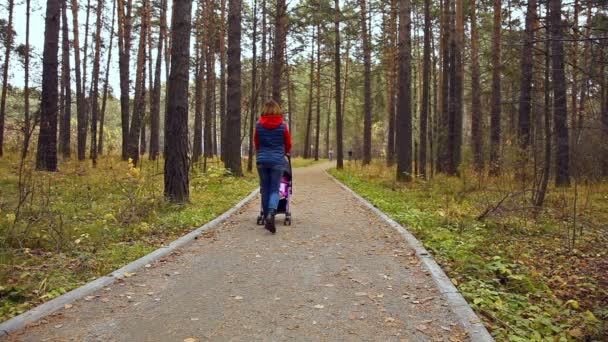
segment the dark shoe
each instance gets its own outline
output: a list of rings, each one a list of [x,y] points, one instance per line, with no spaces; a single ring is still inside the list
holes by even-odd
[[[265,229],[266,229],[272,233],[274,234],[276,233],[275,216],[275,212],[274,210],[270,210],[265,219]]]

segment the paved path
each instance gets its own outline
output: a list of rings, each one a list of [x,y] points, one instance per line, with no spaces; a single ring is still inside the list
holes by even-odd
[[[294,171],[293,225],[289,227],[279,225],[277,235],[272,235],[254,223],[260,201],[251,202],[215,230],[209,231],[192,244],[136,274],[74,304],[70,307],[11,337],[19,341],[308,341],[454,341],[467,340],[466,335],[417,258],[402,237],[326,176],[322,171],[329,165],[319,165]]]

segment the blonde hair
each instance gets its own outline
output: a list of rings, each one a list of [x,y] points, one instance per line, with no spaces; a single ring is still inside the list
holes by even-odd
[[[275,101],[271,99],[266,102],[263,107],[261,115],[263,116],[270,115],[279,115],[283,116],[284,112],[280,105]]]

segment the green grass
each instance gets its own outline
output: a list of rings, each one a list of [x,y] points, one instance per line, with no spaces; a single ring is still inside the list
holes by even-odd
[[[606,281],[606,270],[601,267],[607,259],[605,248],[607,241],[608,204],[605,197],[607,188],[605,184],[591,186],[581,190],[581,198],[586,190],[590,199],[587,208],[581,211],[581,221],[590,222],[574,250],[565,247],[565,231],[562,227],[569,222],[561,214],[557,204],[570,198],[561,198],[559,191],[553,190],[547,201],[547,210],[537,213],[517,209],[524,201],[509,201],[495,214],[482,221],[475,219],[489,204],[498,202],[504,192],[495,189],[506,189],[506,182],[481,186],[474,179],[438,177],[431,181],[415,181],[406,185],[393,182],[394,171],[378,164],[365,168],[349,165],[342,171],[331,170],[332,174],[390,216],[408,228],[433,254],[476,312],[480,315],[497,340],[524,341],[562,341],[587,338],[600,340],[606,337],[606,329],[608,290],[600,284]]]
[[[90,163],[66,162],[60,164],[60,173],[25,172],[34,176],[27,185],[31,193],[21,210],[18,219],[14,222],[19,195],[18,188],[18,161],[13,155],[0,158],[0,287],[0,321],[5,320],[100,276],[108,273],[142,256],[211,220],[234,205],[257,186],[257,181],[253,175],[240,178],[231,177],[214,162],[207,172],[193,171],[190,178],[190,203],[183,205],[169,204],[163,200],[163,188],[162,162],[143,161],[143,167],[136,169],[113,157],[103,157],[95,170],[90,167]]]

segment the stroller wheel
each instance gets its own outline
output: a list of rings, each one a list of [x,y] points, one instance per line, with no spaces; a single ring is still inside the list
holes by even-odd
[[[285,220],[284,221],[284,225],[289,226],[291,226],[291,216],[290,214],[286,214]]]

